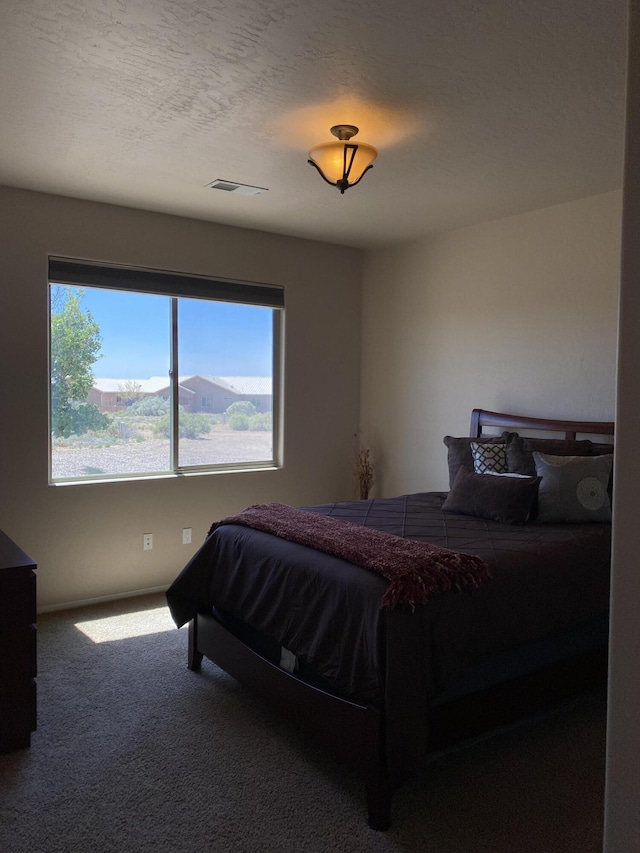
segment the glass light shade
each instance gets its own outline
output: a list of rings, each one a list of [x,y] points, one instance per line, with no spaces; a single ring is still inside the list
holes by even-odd
[[[349,187],[355,184],[377,157],[377,150],[370,144],[341,141],[336,141],[318,144],[309,151],[309,157],[321,172],[327,181],[336,185],[345,178],[343,171],[345,164],[345,146],[347,147],[346,158],[346,167],[349,167],[353,149],[356,149],[351,168],[347,177]]]

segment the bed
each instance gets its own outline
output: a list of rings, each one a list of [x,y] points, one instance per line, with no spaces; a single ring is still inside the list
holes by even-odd
[[[476,587],[435,591],[424,604],[380,607],[390,580],[330,553],[231,520],[216,527],[167,591],[168,606],[178,627],[189,624],[188,667],[197,672],[205,656],[250,688],[364,777],[369,825],[382,831],[390,825],[393,791],[428,752],[530,711],[537,703],[562,696],[603,673],[606,666],[610,549],[611,479],[614,425],[609,422],[566,421],[524,417],[475,409],[469,437],[445,437],[451,490],[306,507],[307,517],[321,517],[435,547],[481,561],[488,569],[486,581]]]

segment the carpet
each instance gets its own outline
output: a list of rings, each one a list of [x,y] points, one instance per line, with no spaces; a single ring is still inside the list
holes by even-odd
[[[186,668],[187,631],[174,629],[162,596],[155,595],[40,616],[38,626],[38,726],[29,749],[0,756],[0,849],[6,853],[147,853],[304,853],[416,851],[423,853],[597,853],[601,850],[605,735],[605,699],[601,692],[589,692],[546,714],[468,745],[433,755],[395,794],[391,829],[383,834],[368,828],[362,780],[332,760],[206,659],[199,674]]]

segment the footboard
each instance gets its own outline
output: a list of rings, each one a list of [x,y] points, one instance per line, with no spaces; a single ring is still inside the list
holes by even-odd
[[[350,702],[311,685],[267,660],[236,637],[212,614],[200,613],[189,624],[189,669],[199,670],[204,655],[237,680],[245,685],[352,768],[363,776],[365,781],[369,824],[373,829],[384,830],[389,827],[392,795],[392,788],[387,769],[384,745],[383,715],[378,709]]]

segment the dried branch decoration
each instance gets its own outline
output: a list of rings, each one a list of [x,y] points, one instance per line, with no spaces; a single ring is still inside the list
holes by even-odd
[[[356,456],[355,475],[358,482],[358,487],[359,497],[362,501],[368,499],[372,487],[374,483],[374,470],[369,448],[363,448],[360,444],[358,433],[355,434],[356,444]]]

